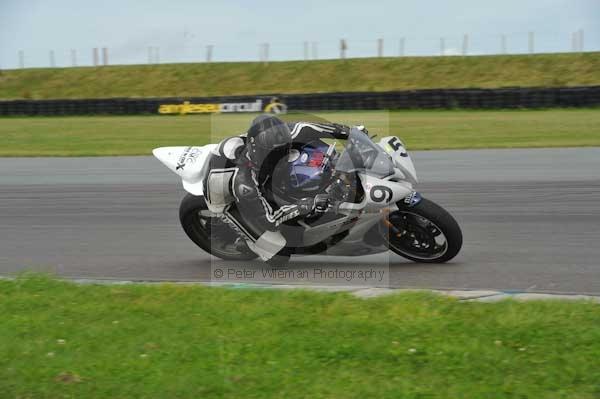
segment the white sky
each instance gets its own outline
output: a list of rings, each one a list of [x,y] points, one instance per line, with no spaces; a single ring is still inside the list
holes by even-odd
[[[76,49],[78,65],[90,65],[93,47],[109,47],[110,63],[147,63],[149,46],[160,47],[160,62],[191,62],[204,60],[206,44],[214,44],[213,61],[258,60],[259,54],[258,43],[270,42],[270,60],[302,59],[304,55],[304,41],[318,42],[318,58],[336,58],[339,53],[339,38],[346,38],[348,45],[348,57],[374,56],[377,51],[376,39],[384,38],[384,55],[398,55],[400,38],[405,37],[405,55],[437,55],[441,52],[440,37],[444,37],[446,54],[456,54],[461,52],[463,34],[469,33],[469,54],[499,53],[502,34],[506,34],[508,53],[524,53],[528,51],[528,31],[535,31],[535,52],[571,51],[571,33],[583,28],[585,50],[600,50],[600,0],[505,0],[492,2],[483,0],[426,1],[374,0],[291,1],[235,0],[208,1],[180,0],[0,0],[0,69],[16,68],[19,64],[18,51],[24,51],[26,67],[49,66],[49,51],[54,49],[57,66],[70,66],[70,49]]]

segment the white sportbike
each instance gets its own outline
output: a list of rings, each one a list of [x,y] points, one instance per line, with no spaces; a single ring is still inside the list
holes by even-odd
[[[444,209],[435,203],[422,197],[414,188],[418,181],[414,165],[401,140],[395,136],[384,137],[376,143],[360,129],[352,128],[341,154],[336,153],[333,143],[326,147],[325,161],[318,166],[323,170],[325,163],[329,169],[331,177],[342,183],[344,189],[335,206],[323,215],[301,219],[294,219],[283,223],[279,229],[287,240],[286,251],[291,255],[316,254],[336,256],[358,256],[391,251],[414,262],[441,263],[454,258],[462,247],[462,232],[455,219]],[[211,152],[216,143],[199,147],[164,147],[153,150],[153,155],[174,172],[181,177],[184,189],[189,193],[180,204],[180,220],[183,228],[190,239],[205,251],[217,257],[228,260],[251,260],[258,256],[244,244],[244,237],[219,215],[209,211],[203,196],[203,181]],[[299,160],[309,161],[310,151],[300,154]],[[283,197],[286,193],[270,193],[273,200]]]

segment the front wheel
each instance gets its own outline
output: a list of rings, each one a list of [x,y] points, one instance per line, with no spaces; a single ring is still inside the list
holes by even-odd
[[[423,198],[419,203],[411,207],[401,204],[399,210],[389,213],[384,223],[389,249],[401,256],[416,262],[431,263],[440,263],[447,262],[458,254],[462,246],[462,232],[456,220],[443,208],[432,201]]]

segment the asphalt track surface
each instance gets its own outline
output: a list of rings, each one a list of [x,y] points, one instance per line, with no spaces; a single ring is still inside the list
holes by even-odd
[[[393,255],[382,254],[352,258],[315,256],[295,258],[290,265],[291,271],[317,267],[347,269],[389,266],[389,286],[396,287],[484,289],[519,291],[600,294],[600,148],[571,149],[440,151],[416,152],[412,154],[421,182],[418,188],[424,195],[447,208],[459,221],[464,233],[464,248],[454,261],[440,265],[416,264]],[[0,158],[0,275],[10,275],[23,270],[49,271],[66,277],[138,280],[203,281],[211,280],[211,267],[228,267],[227,263],[210,257],[197,248],[181,230],[178,219],[178,206],[184,192],[177,177],[152,157],[120,157],[116,158]],[[262,264],[256,262],[243,265],[249,268],[261,268]],[[289,283],[298,284],[303,282],[293,278]]]

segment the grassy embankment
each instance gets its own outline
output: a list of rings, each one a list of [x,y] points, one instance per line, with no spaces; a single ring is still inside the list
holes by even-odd
[[[35,99],[128,97],[191,96],[206,96],[248,94],[333,92],[338,91],[380,91],[447,88],[547,87],[593,85],[600,85],[600,52],[572,54],[513,55],[499,56],[371,58],[342,60],[274,62],[264,65],[258,62],[145,65],[65,68],[47,68],[0,71],[0,99],[31,98]]]

